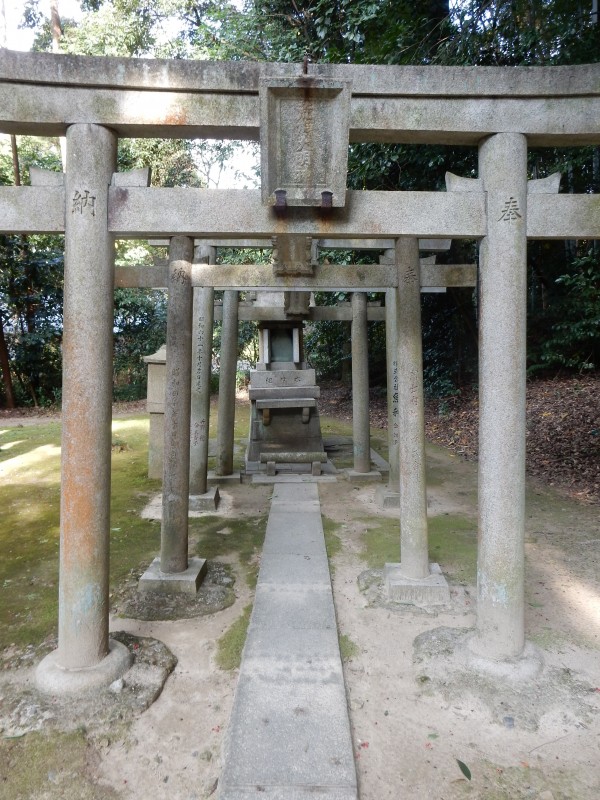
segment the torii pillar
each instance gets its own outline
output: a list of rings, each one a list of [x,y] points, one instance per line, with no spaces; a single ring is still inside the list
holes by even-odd
[[[216,475],[220,477],[233,475],[236,375],[238,352],[238,314],[239,296],[237,290],[226,290],[223,294],[223,315],[221,335],[221,355],[219,379],[219,389],[217,423],[217,444]]]
[[[195,287],[193,291],[193,343],[191,389],[191,430],[190,453],[189,508],[194,511],[216,510],[219,500],[218,486],[208,487],[209,428],[210,414],[211,372],[214,314],[214,287]],[[216,264],[216,248],[206,245],[200,245],[195,252],[195,260],[199,263]]]
[[[189,500],[191,389],[193,298],[191,277],[194,243],[192,237],[176,236],[170,240],[168,274],[167,342],[162,505],[161,548],[160,557],[155,559],[140,579],[138,586],[141,591],[196,593],[206,571],[206,560],[198,557],[188,558],[188,522]]]
[[[126,671],[130,664],[130,655],[126,647],[108,637],[108,589],[110,514],[113,300],[114,278],[114,237],[107,231],[108,189],[116,164],[117,138],[111,130],[95,124],[74,124],[67,129],[64,298],[61,509],[58,649],[47,656],[37,668],[36,679],[40,689],[53,693],[73,693],[89,691],[108,685]]]
[[[419,241],[415,237],[399,238],[396,243],[396,262],[398,270],[398,287],[396,299],[396,341],[398,383],[400,545],[400,563],[385,564],[385,574],[388,596],[394,601],[424,606],[449,603],[450,598],[448,584],[438,565],[429,562],[426,487],[421,307]]]
[[[527,206],[527,141],[523,134],[501,133],[484,140],[479,147],[480,176],[487,195],[487,234],[481,242],[480,256],[479,431],[479,533],[477,583],[477,629],[470,646],[478,655],[495,660],[507,660],[520,656],[524,649],[524,537],[525,515],[526,288]]]

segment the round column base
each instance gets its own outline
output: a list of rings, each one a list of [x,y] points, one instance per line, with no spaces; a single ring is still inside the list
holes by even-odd
[[[529,681],[537,677],[542,672],[544,665],[542,654],[533,643],[526,641],[522,652],[518,656],[494,659],[485,654],[485,649],[482,650],[482,643],[475,631],[466,641],[466,651],[465,656],[466,664],[476,672],[486,674],[492,677],[518,683]]]
[[[38,665],[35,675],[37,688],[44,693],[56,695],[74,695],[95,692],[107,687],[114,681],[122,676],[129,668],[132,662],[132,657],[127,647],[120,643],[111,639],[109,643],[109,653],[97,664],[91,667],[76,669],[68,669],[61,666],[57,661],[58,651],[50,652]]]

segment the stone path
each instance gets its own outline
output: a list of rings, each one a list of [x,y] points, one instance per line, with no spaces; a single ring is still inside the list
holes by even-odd
[[[283,483],[274,487],[254,606],[243,656],[229,728],[219,794],[220,800],[300,800],[317,796],[325,800],[357,800],[356,774],[331,586],[321,518],[317,484]]]

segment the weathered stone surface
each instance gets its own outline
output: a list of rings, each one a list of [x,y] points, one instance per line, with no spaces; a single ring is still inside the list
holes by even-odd
[[[355,266],[351,265],[318,267],[313,275],[283,277],[274,275],[270,267],[263,265],[219,265],[213,270],[194,268],[192,280],[194,286],[213,287],[219,289],[230,289],[287,290],[294,287],[336,291],[361,288],[370,290],[390,288],[397,285],[397,274],[385,264]],[[420,287],[472,286],[476,285],[476,265],[428,264],[421,262]],[[115,287],[162,288],[167,284],[167,268],[159,266],[128,266],[115,269]],[[303,316],[313,319],[351,319],[351,312],[343,307],[309,307]],[[240,319],[288,319],[283,309],[279,312],[275,309],[264,310],[258,307],[251,311],[240,306]],[[369,307],[368,312],[369,319],[383,319],[383,313],[374,307]],[[222,318],[222,312],[214,318]]]
[[[278,371],[256,370],[251,371],[250,376],[253,389],[263,388],[270,389],[285,387],[303,387],[305,386],[316,387],[316,377],[314,369],[309,368],[302,370],[282,370]]]
[[[188,560],[187,568],[179,572],[162,572],[161,567],[161,562],[159,558],[154,559],[147,570],[141,577],[138,585],[139,591],[150,591],[160,593],[174,593],[195,594],[202,581],[207,569],[206,559],[193,557]]]
[[[342,266],[332,265],[320,266],[310,273],[290,275],[275,274],[271,266],[258,264],[240,265],[219,264],[211,268],[198,265],[194,267],[192,280],[195,286],[213,286],[217,289],[228,288],[287,291],[305,287],[317,290],[340,291],[344,289],[373,287],[384,288],[395,284],[395,272],[388,267],[378,265]]]
[[[421,579],[414,579],[404,574],[402,563],[394,564],[388,562],[385,566],[385,578],[388,597],[390,601],[425,607],[436,605],[450,604],[450,593],[448,584],[438,565],[433,563],[429,565],[429,574]]]
[[[229,800],[245,797],[297,798],[318,796],[328,800],[357,800],[356,776],[327,559],[316,485],[279,485],[275,486],[267,529],[254,607],[248,632],[224,753],[224,766],[220,784],[220,797]]]
[[[278,452],[261,453],[259,459],[263,463],[270,461],[277,463],[284,462],[296,463],[313,462],[325,463],[327,460],[327,456],[325,452],[313,451],[293,451],[289,452],[283,451]]]
[[[351,348],[352,364],[352,407],[354,471],[367,474],[370,470],[370,433],[369,410],[369,383],[367,321],[367,299],[364,293],[353,293],[352,298]]]
[[[163,467],[163,509],[161,532],[161,546],[160,567],[163,573],[183,573],[188,567],[188,518],[191,386],[193,294],[190,281],[191,263],[193,255],[193,241],[187,237],[173,237],[169,250],[169,293],[167,313],[167,350],[165,402]]]
[[[237,291],[226,291],[224,295],[223,308],[223,323],[221,335],[221,351],[219,383],[216,472],[220,475],[229,475],[233,473],[233,461],[236,377],[238,350],[238,307],[239,299]]]
[[[56,663],[64,672],[68,684],[70,671],[99,668],[109,653],[108,634],[108,589],[110,510],[113,303],[114,267],[114,240],[106,229],[107,187],[116,164],[116,138],[112,132],[94,125],[77,125],[69,129],[67,140],[67,166],[65,194],[69,201],[65,242],[63,364],[63,400],[60,569],[59,596],[59,640]]]
[[[0,233],[52,233],[65,232],[65,188],[60,186],[0,186]]]
[[[295,78],[264,79],[259,82],[261,136],[261,179],[263,204],[276,205],[275,190],[285,191],[285,204],[292,206],[324,206],[322,191],[330,194],[327,204],[336,207],[345,205],[351,87],[349,83],[303,75]]]
[[[113,58],[28,52],[24,53],[0,48],[0,79],[17,82],[77,85],[88,87],[111,85],[120,88],[188,90],[218,92],[258,92],[259,82],[262,77],[294,77],[298,75],[299,64],[229,62]],[[363,95],[393,95],[437,97],[449,96],[499,98],[510,96],[531,97],[589,96],[598,92],[598,78],[600,71],[597,64],[551,67],[459,67],[308,64],[308,74],[313,77],[351,81],[353,93]]]
[[[288,399],[295,399],[300,396],[307,398],[320,398],[320,389],[317,385],[309,386],[301,386],[300,390],[294,386],[286,386],[282,385],[276,388],[250,388],[249,395],[250,400],[265,400]]]
[[[524,648],[525,420],[526,342],[526,296],[527,142],[523,135],[502,133],[487,140],[480,146],[480,170],[488,199],[488,234],[480,247],[481,290],[480,294],[479,395],[479,511],[477,632],[472,646],[484,657],[500,660],[518,656]],[[545,199],[546,195],[531,195],[532,199]]]
[[[263,409],[304,408],[315,408],[317,404],[314,398],[300,396],[295,398],[278,398],[260,400],[256,400],[256,408],[259,410]]]
[[[119,135],[134,136],[147,124],[146,135],[171,137],[224,136],[232,138],[258,139],[259,117],[258,87],[261,78],[298,75],[298,65],[164,61],[101,58],[4,51],[0,52],[0,127],[3,131],[44,135],[63,135],[69,122],[93,122],[111,126]],[[599,143],[600,123],[597,64],[570,67],[524,68],[456,67],[417,67],[345,65],[310,65],[309,78],[333,81],[351,81],[353,94],[350,113],[350,140],[471,144],[487,134],[495,133],[501,118],[503,130],[526,133],[533,146]],[[231,92],[240,92],[232,102]],[[49,92],[47,83],[57,86]]]
[[[113,188],[109,190],[110,202],[109,229],[116,235],[123,237],[148,237],[175,234],[186,234],[208,238],[246,231],[246,235],[270,237],[279,233],[303,234],[318,238],[343,238],[364,236],[382,238],[409,236],[452,238],[479,238],[485,234],[485,204],[483,194],[475,193],[348,191],[346,209],[332,209],[326,219],[313,209],[296,209],[293,218],[283,220],[276,217],[271,209],[262,205],[260,192],[253,190],[213,190],[186,188]],[[201,267],[196,265],[195,274]]]
[[[208,456],[212,360],[214,299],[214,290],[210,288],[194,289],[193,340],[193,355],[191,389],[190,458],[190,495],[204,495],[207,491]],[[207,258],[215,259],[216,255],[214,248],[210,248]]]
[[[397,341],[399,448],[399,473],[401,549],[403,568],[407,576],[413,579],[425,578],[429,574],[425,460],[424,412],[422,354],[421,309],[419,286],[419,258],[418,243],[416,239],[399,239],[396,246],[396,255],[400,286],[397,296],[397,320],[396,325]]]

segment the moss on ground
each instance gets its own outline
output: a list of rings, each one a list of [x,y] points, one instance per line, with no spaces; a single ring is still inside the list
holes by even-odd
[[[70,733],[59,733],[54,731],[49,735],[41,733],[31,733],[17,739],[0,739],[0,800],[27,800],[31,798],[60,797],[64,800],[115,800],[119,795],[111,789],[94,784],[93,772],[98,755],[93,744],[88,741],[83,730]]]
[[[60,482],[60,423],[55,422],[19,428],[3,429],[0,439],[0,487],[3,498],[3,513],[0,519],[0,585],[3,591],[3,601],[0,607],[0,649],[10,644],[37,644],[55,631],[57,625]],[[150,496],[158,490],[160,483],[147,478],[148,421],[145,416],[113,421],[112,483],[111,490],[111,556],[110,579],[111,590],[145,559],[150,560],[160,546],[160,523],[140,519],[140,512]]]
[[[247,605],[244,609],[241,615],[221,637],[217,643],[216,663],[221,670],[231,670],[239,667],[241,663],[242,653],[246,638],[252,610],[252,605]]]
[[[358,646],[350,637],[345,634],[341,634],[339,637],[340,654],[343,662],[346,662],[358,655],[360,651]]]
[[[455,583],[474,583],[476,578],[477,539],[476,524],[468,518],[458,515],[443,514],[429,519],[429,551],[430,559],[440,564],[443,572]],[[401,559],[400,546],[400,528],[397,520],[392,518],[364,518],[368,528],[363,535],[364,545],[363,558],[371,569],[381,569],[386,562],[397,562]]]
[[[189,533],[196,540],[195,551],[197,555],[210,560],[230,554],[236,554],[245,572],[246,579],[250,588],[255,588],[258,574],[258,556],[262,548],[266,531],[267,516],[263,515],[247,518],[227,518],[208,515],[201,518],[190,519]]]
[[[323,516],[322,519],[326,549],[328,558],[330,561],[342,550],[342,543],[341,539],[337,534],[341,526],[341,524]]]

